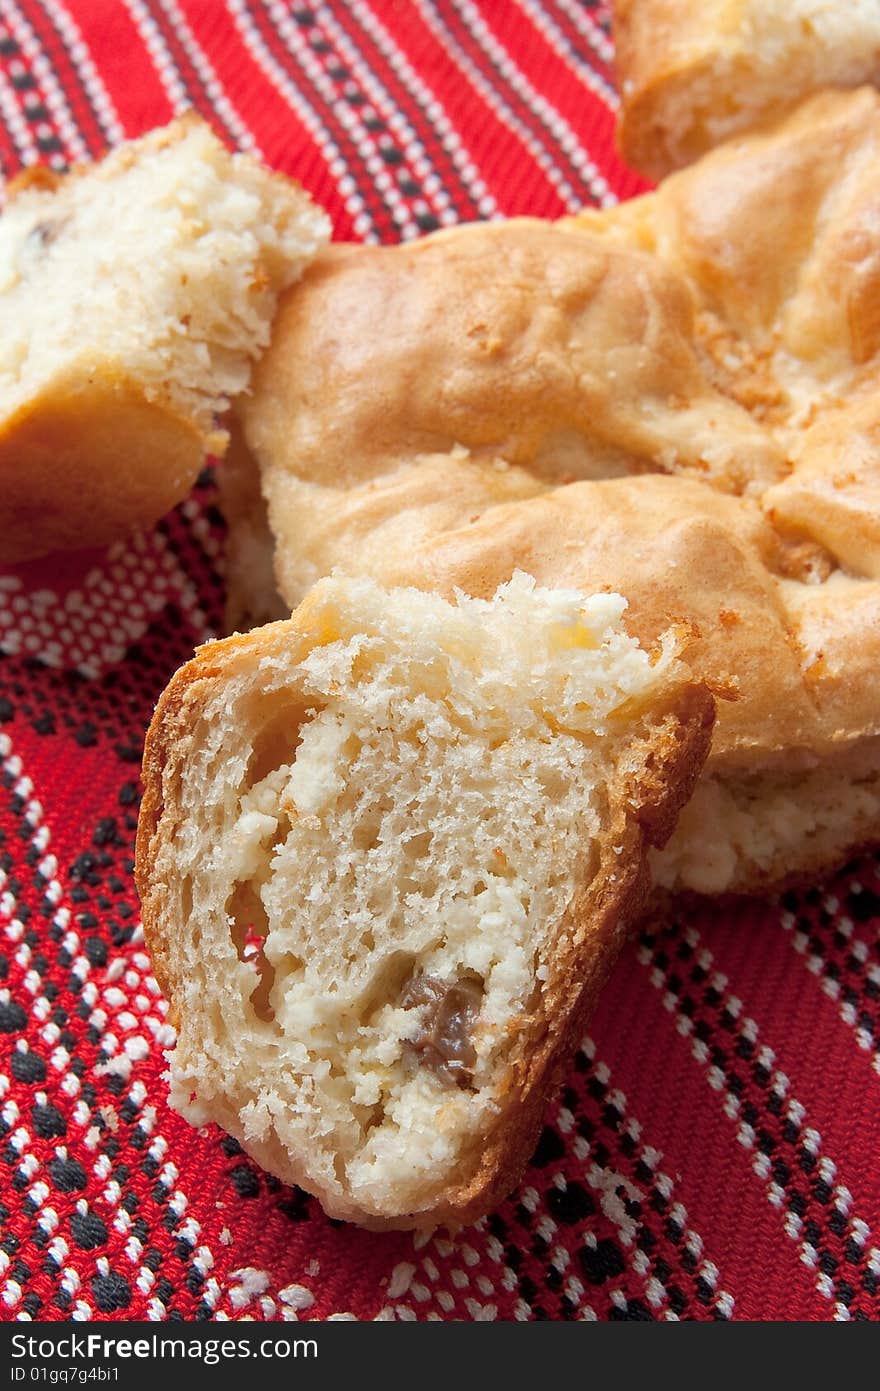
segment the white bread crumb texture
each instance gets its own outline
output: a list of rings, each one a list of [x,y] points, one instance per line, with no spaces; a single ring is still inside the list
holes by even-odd
[[[230,154],[202,121],[188,116],[112,152],[100,163],[73,172],[54,189],[27,185],[11,200],[0,221],[0,414],[10,413],[57,380],[111,370],[140,382],[147,396],[173,408],[207,432],[216,413],[247,386],[251,359],[267,344],[278,293],[295,280],[329,235],[328,219],[293,182],[270,172],[245,155]]]
[[[649,858],[654,883],[673,892],[684,889],[705,895],[730,891],[745,879],[753,883],[783,881],[792,862],[802,862],[812,854],[816,864],[828,864],[853,851],[853,847],[876,840],[880,816],[880,747],[858,750],[857,760],[844,758],[800,773],[763,771],[725,780],[712,776],[702,777],[681,813],[673,835],[662,851],[651,850]]]
[[[167,802],[178,797],[172,840],[160,840],[153,877],[167,886],[166,920],[182,925],[165,944],[180,1028],[172,1063],[173,1099],[196,1123],[210,1117],[240,1135],[257,1155],[321,1194],[324,1205],[344,1216],[347,1202],[377,1215],[427,1207],[499,1111],[517,1034],[566,944],[571,900],[594,871],[610,776],[629,772],[631,731],[678,677],[673,636],[651,656],[623,631],[621,597],[546,590],[519,573],[488,602],[459,596],[455,604],[411,590],[384,591],[370,581],[323,580],[309,600],[309,621],[321,644],[293,655],[282,624],[270,649],[237,662],[200,706],[182,767],[166,769]]]

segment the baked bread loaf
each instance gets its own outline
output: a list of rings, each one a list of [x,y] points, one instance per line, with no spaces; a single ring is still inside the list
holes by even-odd
[[[266,344],[278,293],[293,282],[330,233],[327,220],[297,185],[226,149],[194,114],[115,150],[104,161],[60,177],[42,169],[28,171],[10,186],[10,201],[0,220],[0,562],[11,563],[57,549],[102,544],[156,520],[187,493],[207,451],[222,452],[226,439],[215,418],[248,384],[252,361]]]
[[[714,700],[678,660],[679,636],[667,631],[650,654],[625,633],[620,596],[542,589],[519,573],[489,601],[434,596],[338,578],[321,581],[289,620],[206,646],[175,676],[160,701],[146,743],[136,869],[146,938],[179,1035],[171,1059],[171,1100],[195,1125],[216,1120],[267,1169],[317,1195],[329,1214],[371,1227],[415,1227],[475,1220],[507,1194],[530,1155],[558,1066],[567,1058],[644,894],[646,848],[664,842],[699,773],[710,739]]]
[[[614,0],[614,27],[618,84],[622,95],[617,138],[626,161],[655,181],[700,156],[710,148],[739,133],[777,119],[807,97],[825,88],[849,88],[880,81],[880,5],[874,0],[686,0]]]
[[[329,248],[282,303],[270,347],[239,410],[247,446],[260,469],[281,595],[292,607],[319,576],[337,568],[452,594],[456,587],[487,598],[519,566],[548,586],[611,587],[629,598],[631,631],[648,644],[676,618],[698,631],[691,660],[703,678],[736,677],[741,699],[721,709],[705,777],[655,873],[670,891],[752,891],[820,872],[880,836],[880,713],[874,684],[880,644],[880,225],[874,208],[880,179],[880,95],[867,89],[816,97],[771,132],[732,142],[634,202],[553,225],[528,219],[458,228],[396,248]]]

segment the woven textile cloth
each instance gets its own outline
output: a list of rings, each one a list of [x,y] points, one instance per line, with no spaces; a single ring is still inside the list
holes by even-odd
[[[188,500],[153,532],[101,552],[54,558],[0,574],[0,1114],[0,1315],[5,1319],[810,1319],[876,1318],[880,1280],[880,864],[868,857],[828,882],[774,902],[691,914],[625,952],[547,1120],[538,1149],[519,1189],[491,1218],[453,1236],[369,1235],[326,1219],[313,1199],[268,1177],[215,1127],[196,1132],[167,1108],[163,1051],[173,1039],[144,945],[131,869],[143,734],[156,698],[174,669],[222,623],[224,539],[210,467]],[[302,0],[4,0],[0,9],[0,159],[6,179],[28,164],[82,162],[194,105],[226,141],[296,175],[331,212],[337,237],[390,242],[458,221],[525,212],[550,217],[640,191],[613,149],[615,99],[608,9],[589,0]]]

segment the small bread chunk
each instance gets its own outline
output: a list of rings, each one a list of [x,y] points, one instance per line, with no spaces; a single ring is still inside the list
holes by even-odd
[[[714,712],[712,696],[682,666],[671,630],[650,654],[623,630],[621,596],[543,589],[519,572],[489,600],[434,595],[333,576],[320,582],[290,619],[202,648],[162,695],[147,739],[136,865],[145,932],[179,1037],[171,1058],[171,1102],[194,1123],[219,1122],[267,1169],[315,1194],[329,1214],[374,1228],[417,1227],[474,1220],[507,1194],[529,1158],[556,1073],[574,1046],[646,889],[646,850],[666,840],[705,760]]]
[[[156,519],[186,495],[207,451],[222,452],[226,439],[215,418],[248,384],[252,361],[266,345],[278,294],[295,280],[330,234],[327,220],[295,183],[225,149],[198,117],[188,116],[112,152],[103,162],[59,177],[44,170],[29,170],[11,185],[11,201],[0,219],[0,562],[12,563],[57,549],[103,544]]]
[[[646,176],[656,180],[694,160],[719,143],[780,118],[807,97],[828,88],[851,88],[880,81],[880,6],[876,0],[686,0],[614,0],[614,25],[618,76],[622,99],[617,141],[626,160]]]

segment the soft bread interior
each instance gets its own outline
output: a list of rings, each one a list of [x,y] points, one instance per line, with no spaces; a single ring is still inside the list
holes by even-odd
[[[80,374],[84,384],[102,368],[140,383],[147,397],[172,408],[207,436],[217,413],[247,386],[252,358],[267,344],[277,294],[294,280],[330,233],[326,217],[293,182],[268,172],[247,156],[229,154],[204,123],[193,115],[117,149],[102,162],[61,179],[25,176],[0,219],[0,418],[9,416],[56,381]]]
[[[162,756],[161,807],[155,830],[139,849],[140,882],[151,945],[174,1005],[179,1033],[171,1063],[172,1101],[196,1123],[213,1118],[235,1133],[267,1167],[319,1194],[328,1212],[371,1223],[429,1214],[472,1177],[489,1133],[515,1095],[515,1081],[555,1024],[541,1015],[583,938],[577,902],[601,872],[609,892],[638,876],[628,821],[638,816],[638,780],[657,759],[656,738],[670,718],[670,693],[683,678],[671,633],[650,656],[622,629],[623,598],[543,589],[519,573],[489,601],[381,589],[371,581],[323,580],[292,620],[202,651],[212,674],[167,694],[146,757]]]
[[[703,775],[665,848],[651,853],[652,874],[658,887],[676,892],[684,890],[704,894],[737,892],[745,881],[753,889],[780,885],[790,875],[792,866],[812,859],[818,866],[839,863],[861,846],[876,843],[880,821],[880,743],[874,739],[857,748],[854,755],[829,760],[807,771],[791,772],[760,770],[738,776]]]

